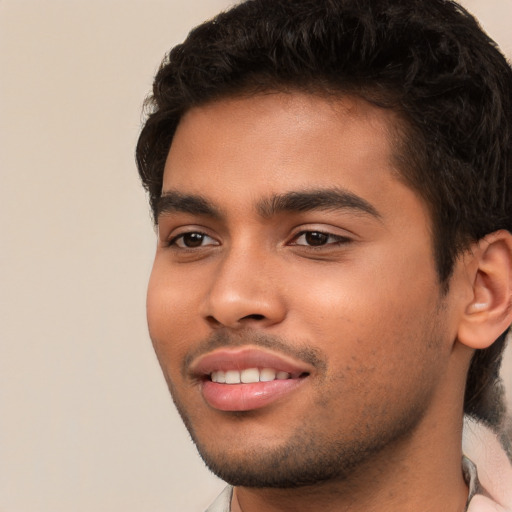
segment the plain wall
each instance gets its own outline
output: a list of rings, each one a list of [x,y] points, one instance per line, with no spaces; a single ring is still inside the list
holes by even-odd
[[[0,387],[0,512],[97,512],[202,511],[224,485],[205,469],[172,405],[146,332],[145,293],[155,242],[146,199],[138,181],[133,156],[141,118],[141,105],[163,54],[186,35],[188,29],[231,3],[224,0],[0,0]],[[466,4],[480,16],[485,27],[512,55],[511,0],[467,0]],[[512,366],[509,352],[505,378],[512,389]]]

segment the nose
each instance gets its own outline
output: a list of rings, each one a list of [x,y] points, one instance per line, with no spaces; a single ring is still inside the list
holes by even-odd
[[[232,249],[227,256],[220,261],[215,273],[211,278],[211,283],[203,304],[202,315],[212,327],[226,327],[234,329],[247,327],[258,328],[268,327],[282,322],[286,315],[286,307],[284,298],[280,290],[277,269],[273,268],[271,258],[260,253]]]

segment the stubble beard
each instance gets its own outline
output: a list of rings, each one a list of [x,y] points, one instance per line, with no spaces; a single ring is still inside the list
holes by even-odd
[[[170,385],[174,403],[202,459],[211,472],[231,485],[255,488],[289,489],[316,485],[334,481],[345,482],[351,479],[358,470],[372,464],[380,456],[393,450],[393,447],[409,438],[423,418],[427,396],[420,398],[392,418],[366,417],[361,418],[360,426],[353,429],[349,434],[341,429],[328,434],[318,433],[312,418],[293,432],[280,446],[267,449],[263,446],[256,448],[246,448],[237,451],[216,449],[203,443],[196,433],[188,415],[177,398]],[[250,413],[231,413],[243,422],[244,415]]]
[[[317,485],[331,481],[346,482],[372,465],[384,460],[402,443],[406,442],[415,432],[430,406],[434,392],[431,375],[421,371],[409,376],[411,380],[399,391],[399,395],[390,396],[385,388],[379,390],[369,403],[362,399],[357,419],[352,418],[348,425],[330,424],[319,428],[324,418],[332,414],[332,406],[343,407],[343,403],[338,403],[327,400],[322,404],[317,402],[315,414],[299,418],[290,418],[290,423],[299,423],[280,444],[269,446],[246,443],[239,439],[235,443],[224,439],[217,445],[211,442],[203,442],[186,407],[181,401],[169,375],[164,371],[171,395],[181,417],[206,466],[217,476],[231,485],[255,488],[289,489]],[[357,390],[349,384],[351,371],[347,368],[336,376],[330,376],[330,389],[344,389],[344,394],[349,395]],[[426,357],[434,357],[440,342],[435,327],[436,322],[431,322],[429,336],[425,337]],[[235,433],[237,422],[253,421],[259,411],[230,412]],[[363,379],[372,377],[373,368],[366,368],[358,376]]]

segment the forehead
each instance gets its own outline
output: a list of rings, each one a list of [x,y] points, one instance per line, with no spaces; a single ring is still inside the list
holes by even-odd
[[[265,196],[296,190],[327,188],[342,188],[368,200],[386,198],[381,194],[385,188],[402,186],[395,164],[393,136],[400,121],[392,111],[378,108],[359,98],[351,97],[336,98],[296,92],[288,93],[277,92],[251,96],[222,99],[190,110],[183,118],[178,127],[166,161],[163,184],[163,192],[170,190],[191,194],[206,195],[217,204],[240,202],[240,206],[254,203]]]

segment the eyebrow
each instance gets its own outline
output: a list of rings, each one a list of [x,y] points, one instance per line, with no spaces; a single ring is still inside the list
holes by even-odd
[[[284,212],[302,212],[318,210],[328,211],[345,210],[350,210],[370,215],[380,220],[381,216],[374,206],[364,199],[351,192],[344,189],[336,188],[330,188],[328,189],[323,189],[300,191],[294,191],[279,195],[275,195],[260,202],[257,207],[261,216],[268,217]]]
[[[210,202],[204,197],[197,195],[185,194],[175,191],[168,191],[163,193],[158,200],[156,210],[157,218],[164,214],[177,213],[186,213],[194,215],[198,215],[211,217],[217,219],[221,217],[220,211]]]
[[[267,218],[286,212],[328,211],[347,210],[367,214],[379,219],[382,217],[374,206],[364,199],[349,191],[338,188],[292,191],[282,194],[276,194],[262,200],[257,203],[256,209],[260,216]],[[221,210],[207,199],[200,195],[185,194],[171,190],[163,193],[157,203],[157,218],[162,215],[174,213],[186,213],[219,219],[223,217]]]

